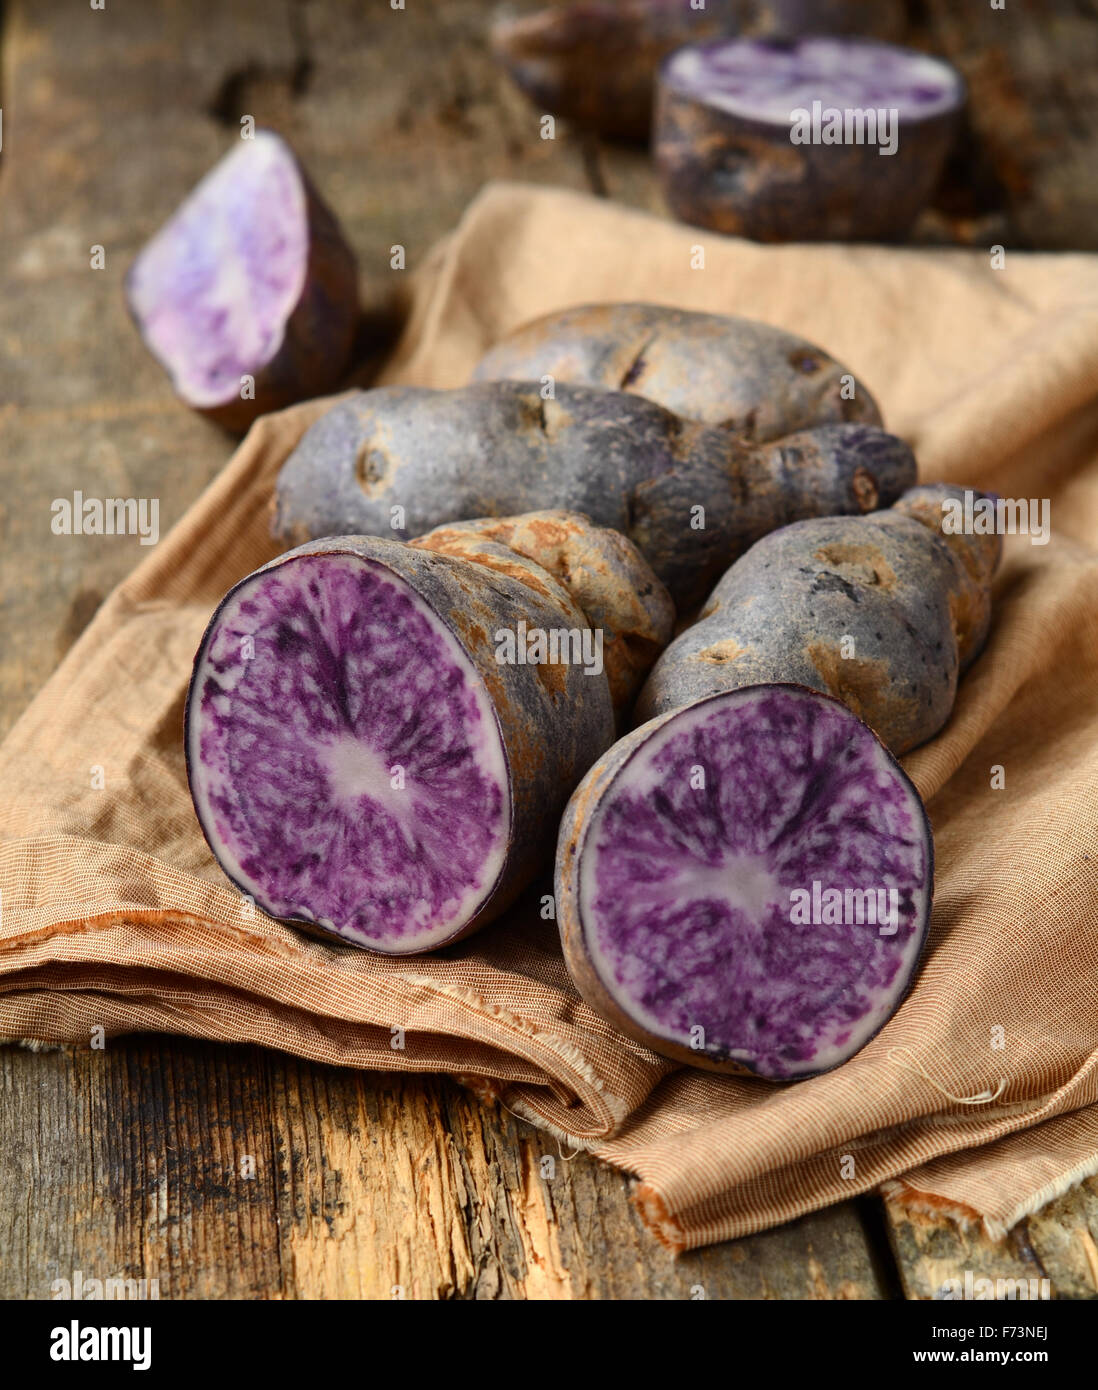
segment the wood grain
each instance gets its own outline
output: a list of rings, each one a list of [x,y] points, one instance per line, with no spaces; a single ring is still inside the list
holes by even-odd
[[[892,1245],[902,1276],[906,1297],[924,1299],[935,1298],[947,1279],[962,1277],[971,1270],[974,1278],[1048,1281],[1051,1297],[1098,1300],[1098,1179],[1090,1178],[1017,1224],[1002,1241],[992,1241],[977,1228],[964,1229],[945,1218],[913,1212],[888,1201],[885,1205]]]
[[[621,1175],[583,1156],[565,1162],[554,1142],[445,1080],[371,1076],[261,1051],[173,1039],[136,1037],[112,1042],[107,1049],[0,1050],[0,1299],[47,1298],[54,1279],[157,1279],[160,1298],[427,1298],[551,1299],[600,1298],[879,1298],[893,1292],[856,1204],[850,1203],[757,1236],[673,1260],[640,1226]]]
[[[367,309],[354,380],[364,381],[391,333],[404,282],[388,265],[391,245],[400,242],[413,269],[489,177],[557,183],[659,208],[645,153],[613,148],[559,126],[555,141],[540,140],[536,114],[493,67],[482,42],[489,3],[420,0],[395,13],[384,0],[211,6],[112,0],[105,11],[8,0],[1,45],[4,149],[0,162],[0,240],[6,255],[0,303],[0,450],[9,483],[0,502],[0,737],[7,730],[109,592],[143,554],[135,539],[53,537],[49,502],[72,493],[158,497],[165,531],[228,458],[233,441],[176,403],[164,376],[143,350],[122,306],[121,279],[135,251],[228,145],[243,113],[287,133],[340,218],[359,257]],[[582,1156],[568,1162],[549,1139],[444,1080],[367,1076],[251,1049],[139,1036],[99,1050],[0,1051],[0,1298],[46,1298],[55,1278],[156,1278],[163,1298],[837,1298],[930,1297],[936,1280],[978,1258],[992,1269],[1047,1269],[1067,1297],[1098,1293],[1098,1191],[1092,1181],[1049,1206],[1004,1244],[980,1244],[943,1221],[920,1221],[871,1199],[844,1204],[773,1231],[672,1261],[640,1228],[623,1176]],[[1055,7],[1062,29],[1045,34],[1039,7],[1010,0],[1008,28],[988,32],[982,9],[931,0],[917,9],[926,41],[956,54],[979,97],[974,119],[987,146],[919,236],[975,238],[992,229],[1054,245],[1095,246],[1093,133],[1078,112],[1093,111],[1094,63],[1055,78],[1059,42],[1083,50],[1094,8],[1080,0]],[[90,269],[91,246],[105,247],[106,269]]]
[[[926,45],[949,56],[965,77],[969,91],[969,141],[955,163],[943,201],[954,213],[946,228],[959,239],[986,246],[992,238],[1015,248],[1090,250],[1098,247],[1098,133],[1094,118],[1098,108],[1098,6],[1094,0],[1010,0],[1003,9],[992,10],[988,3],[958,4],[953,0],[919,0]]]

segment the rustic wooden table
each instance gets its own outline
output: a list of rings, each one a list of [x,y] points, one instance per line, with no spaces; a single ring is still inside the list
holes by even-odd
[[[122,307],[121,278],[135,251],[228,145],[243,112],[287,132],[340,217],[360,258],[364,292],[379,317],[360,345],[364,380],[393,307],[388,247],[403,242],[413,268],[488,177],[554,182],[658,207],[646,158],[561,131],[554,142],[539,140],[535,116],[494,69],[482,43],[488,5],[470,0],[410,0],[401,12],[382,0],[190,5],[174,0],[110,0],[106,8],[7,0],[2,39],[0,210],[5,281],[0,304],[0,449],[6,485],[0,496],[0,737],[10,727],[110,590],[142,555],[135,539],[52,537],[49,501],[70,494],[159,496],[166,530],[225,462],[232,442],[175,403],[163,375],[142,349]],[[700,1284],[708,1297],[841,1298],[929,1297],[943,1279],[966,1268],[994,1277],[1049,1275],[1059,1296],[1098,1296],[1098,1181],[1085,1182],[995,1244],[943,1220],[910,1218],[873,1198],[852,1201],[775,1230],[673,1261],[640,1228],[622,1176],[580,1156],[543,1180],[539,1161],[552,1142],[445,1080],[383,1077],[315,1065],[259,1050],[135,1036],[101,1051],[0,1049],[0,1298],[44,1298],[59,1276],[157,1278],[162,1298],[383,1297],[541,1298],[686,1297]],[[1098,13],[1092,0],[991,7],[925,0],[912,6],[925,35],[966,70],[981,153],[959,159],[939,207],[920,223],[921,239],[1098,248]],[[238,1178],[240,1154],[256,1156],[255,1179]],[[104,247],[105,268],[91,269],[92,247]]]

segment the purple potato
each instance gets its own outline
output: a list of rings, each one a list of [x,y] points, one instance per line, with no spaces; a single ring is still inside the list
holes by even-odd
[[[474,562],[380,538],[342,537],[310,543],[275,559],[237,584],[218,606],[199,647],[187,701],[185,742],[192,799],[206,840],[226,875],[270,915],[375,951],[401,955],[434,949],[465,936],[499,914],[543,866],[566,798],[584,771],[614,738],[614,718],[606,673],[572,662],[524,663],[497,659],[502,635],[526,628],[591,636],[585,616],[546,570],[515,554],[510,566]]]
[[[655,127],[656,162],[666,202],[675,216],[692,225],[763,241],[888,240],[903,238],[935,188],[957,130],[966,95],[963,80],[951,65],[917,51],[855,39],[815,38],[792,43],[734,40],[687,46],[671,56],[660,70]],[[838,112],[843,131],[826,114]],[[840,142],[822,142],[842,132]]]
[[[932,897],[933,841],[921,799],[904,772],[868,727],[832,698],[791,685],[766,685],[716,695],[646,723],[618,742],[593,766],[568,803],[558,845],[556,888],[558,919],[567,966],[587,1004],[626,1034],[668,1058],[703,1068],[785,1082],[837,1067],[864,1046],[891,1017],[911,985],[927,931]]]
[[[616,530],[592,525],[587,517],[560,510],[527,513],[520,516],[463,521],[436,528],[410,544],[509,570],[524,560],[532,561],[558,580],[583,613],[591,629],[602,634],[603,662],[614,708],[620,715],[630,709],[644,678],[671,637],[676,612],[669,593],[631,542]]]
[[[902,0],[709,0],[701,9],[690,0],[582,0],[519,15],[505,12],[491,27],[493,54],[539,110],[569,118],[580,125],[615,138],[646,142],[650,134],[655,77],[661,60],[676,49],[691,42],[728,35],[789,38],[807,34],[856,33],[875,38],[901,39],[907,25]]]
[[[851,397],[846,387],[855,380],[849,370],[816,345],[769,324],[745,318],[689,311],[642,303],[583,305],[544,316],[524,325],[493,346],[478,363],[471,380],[539,380],[549,376],[561,382],[629,392],[650,399],[679,416],[729,428],[751,442],[763,442],[818,425],[851,421],[880,426],[881,416],[872,395],[858,382]]]
[[[827,425],[752,448],[730,431],[685,421],[638,395],[561,384],[547,401],[530,383],[489,382],[448,391],[393,386],[358,393],[334,406],[309,429],[281,469],[276,486],[273,533],[287,545],[324,535],[359,534],[414,536],[456,520],[567,508],[628,536],[683,610],[699,603],[731,560],[767,531],[807,515],[858,514],[892,502],[915,478],[914,459],[906,443],[874,427],[855,423]]]
[[[139,254],[126,276],[127,303],[148,348],[166,370],[181,400],[238,433],[261,414],[334,389],[339,383],[350,355],[359,313],[356,262],[331,212],[319,197],[287,144],[278,135],[260,129],[251,140],[243,140],[213,168]],[[242,398],[245,377],[254,379],[254,398]]]
[[[964,489],[945,485],[912,488],[890,509],[859,518],[825,517],[799,522],[770,533],[737,560],[714,589],[697,622],[682,632],[657,661],[637,703],[636,720],[643,721],[722,691],[769,682],[792,682],[837,696],[899,756],[929,739],[943,727],[952,712],[960,677],[983,649],[991,619],[991,581],[1000,555],[1001,537],[943,533],[943,502],[964,499]]]

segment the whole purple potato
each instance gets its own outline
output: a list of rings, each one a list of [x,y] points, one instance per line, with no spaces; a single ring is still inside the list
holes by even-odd
[[[590,770],[568,803],[558,842],[556,884],[558,922],[568,970],[588,1005],[627,1034],[664,1056],[706,1069],[790,1082],[826,1071],[849,1059],[887,1023],[911,985],[928,927],[933,883],[933,841],[924,808],[907,776],[870,729],[833,698],[792,685],[760,685],[714,695],[648,722],[619,741]]]
[[[913,50],[855,39],[817,38],[788,43],[728,39],[682,48],[668,58],[660,70],[654,138],[657,167],[666,203],[674,215],[692,225],[763,241],[892,240],[905,236],[935,187],[957,130],[965,98],[964,81],[951,65]]]
[[[550,509],[574,510],[629,537],[683,610],[699,602],[732,558],[770,530],[801,517],[865,512],[889,503],[914,482],[915,462],[906,443],[866,424],[829,424],[753,448],[727,430],[682,420],[650,401],[632,394],[561,385],[550,400],[530,383],[490,382],[447,391],[391,386],[355,394],[334,406],[309,429],[283,466],[276,483],[273,533],[287,545],[324,535],[365,534],[411,537],[456,520]]]
[[[221,600],[197,653],[185,715],[188,778],[196,812],[209,846],[228,877],[269,914],[378,952],[404,954],[430,950],[465,936],[500,913],[543,866],[565,801],[582,774],[615,736],[611,691],[596,635],[566,589],[540,565],[484,536],[462,557],[389,539],[346,536],[316,541],[284,554],[242,580]],[[540,652],[523,639],[538,633],[558,646]]]
[[[901,39],[907,22],[902,0],[710,0],[701,8],[688,0],[579,0],[524,14],[503,13],[491,28],[493,54],[540,111],[563,116],[611,137],[646,141],[650,134],[655,77],[661,60],[682,45],[713,37],[743,35],[788,38],[806,34],[857,33],[876,38]]]
[[[504,379],[531,381],[552,377],[555,381],[624,391],[646,397],[682,417],[732,429],[748,441],[763,442],[818,425],[850,421],[880,426],[882,417],[872,396],[843,365],[813,343],[766,323],[746,318],[689,311],[644,303],[583,305],[543,316],[520,327],[490,348],[474,369],[474,382]]]
[[[336,388],[349,358],[359,313],[356,262],[335,220],[283,139],[262,129],[223,158],[140,252],[126,276],[127,303],[147,346],[171,377],[176,394],[188,405],[233,431],[242,431],[261,414]]]
[[[509,570],[516,562],[515,555],[534,562],[560,582],[583,613],[592,630],[601,635],[602,658],[614,708],[620,714],[630,708],[647,673],[672,636],[675,608],[666,589],[631,542],[618,531],[593,525],[588,518],[562,510],[547,510],[512,517],[476,519],[439,527],[409,544],[447,554],[474,559],[490,568]]]
[[[792,682],[837,696],[899,756],[929,739],[947,722],[954,704],[959,678],[981,651],[990,626],[992,577],[999,558],[1000,537],[942,533],[943,501],[965,497],[961,488],[935,484],[909,490],[890,509],[859,518],[824,517],[796,523],[765,536],[735,562],[715,588],[697,622],[682,632],[657,661],[637,702],[636,719],[645,720],[691,704],[714,693],[766,682]]]

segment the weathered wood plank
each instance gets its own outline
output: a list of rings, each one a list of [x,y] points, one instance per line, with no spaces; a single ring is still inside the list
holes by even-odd
[[[999,10],[987,3],[957,4],[952,0],[919,0],[920,27],[926,45],[950,58],[961,70],[969,86],[969,117],[972,140],[956,163],[947,199],[955,213],[938,232],[983,246],[998,235],[1016,247],[1086,250],[1098,248],[1098,133],[1093,116],[1098,107],[1098,9],[1093,0],[1012,0]]]
[[[1040,1266],[1026,1242],[1024,1222],[1013,1230],[1005,1241],[991,1241],[976,1228],[963,1228],[948,1218],[908,1210],[889,1201],[884,1204],[893,1247],[902,1275],[905,1297],[919,1299],[940,1298],[946,1281],[955,1278],[964,1279],[965,1271],[971,1271],[973,1278],[1014,1279],[1045,1278],[1049,1273]]]
[[[1098,1178],[1089,1178],[1014,1227],[1004,1240],[992,1241],[979,1228],[963,1228],[947,1217],[914,1212],[890,1200],[884,1204],[890,1239],[902,1276],[906,1297],[924,1299],[936,1297],[947,1279],[962,1278],[968,1270],[974,1279],[1048,1280],[1051,1297],[1098,1300]]]
[[[877,1298],[888,1293],[854,1202],[780,1229],[674,1260],[640,1227],[622,1176],[584,1156],[565,1162],[553,1141],[444,1080],[370,1076],[259,1051],[161,1037],[114,1040],[104,1050],[0,1051],[0,1299],[47,1298],[55,1279],[156,1278],[161,1298],[272,1297],[347,1298]]]
[[[212,1047],[181,1047],[166,1039],[91,1050],[31,1052],[0,1048],[0,1120],[4,1149],[0,1172],[0,1298],[50,1298],[52,1281],[114,1277],[158,1279],[160,1296],[214,1297],[231,1287],[237,1297],[277,1295],[280,1289],[278,1213],[268,1189],[274,1169],[270,1118],[258,1053],[243,1065],[240,1053]],[[253,1182],[239,1179],[236,1155],[254,1153],[261,1177]]]
[[[1053,1277],[1056,1291],[1061,1297],[1098,1299],[1098,1177],[1090,1177],[1028,1218],[1025,1224],[1028,1245],[1036,1262]]]

